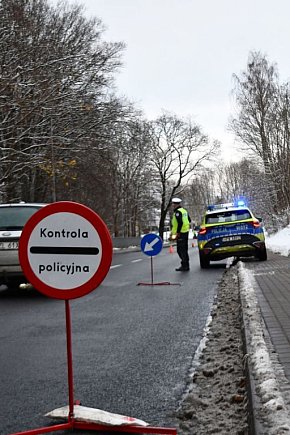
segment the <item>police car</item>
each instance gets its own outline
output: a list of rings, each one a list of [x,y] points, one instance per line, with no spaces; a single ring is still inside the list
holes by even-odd
[[[216,261],[231,257],[255,257],[262,261],[267,260],[267,252],[265,242],[265,237],[261,219],[256,218],[248,207],[246,207],[244,201],[235,203],[221,204],[209,206],[203,218],[198,235],[198,244],[200,263],[200,268],[205,268],[209,267],[211,261]]]

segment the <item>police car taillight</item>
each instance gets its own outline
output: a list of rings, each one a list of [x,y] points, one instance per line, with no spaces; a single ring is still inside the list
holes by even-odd
[[[256,220],[255,219],[252,223],[253,227],[255,228],[259,228],[260,226],[260,222]]]
[[[202,227],[201,229],[200,227],[199,234],[202,235],[206,234],[207,230],[205,227]]]

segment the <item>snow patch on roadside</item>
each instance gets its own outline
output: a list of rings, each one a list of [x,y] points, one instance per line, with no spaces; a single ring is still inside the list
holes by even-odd
[[[259,413],[262,418],[262,424],[268,427],[267,434],[282,434],[290,431],[290,416],[282,395],[273,369],[267,346],[265,342],[261,320],[261,314],[254,286],[254,279],[250,271],[245,268],[243,263],[239,262],[240,291],[243,308],[245,326],[248,332],[249,341],[247,347],[249,366],[254,379],[256,392],[261,401]]]
[[[274,234],[270,236],[266,236],[266,245],[268,249],[275,253],[279,253],[284,256],[289,257],[290,251],[290,225],[288,225],[288,226],[284,228],[275,234]]]

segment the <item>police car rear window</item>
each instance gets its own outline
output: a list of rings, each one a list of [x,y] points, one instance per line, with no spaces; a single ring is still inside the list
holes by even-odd
[[[232,222],[249,219],[251,218],[250,212],[248,210],[240,209],[242,210],[221,211],[207,215],[205,218],[205,224],[221,223],[228,222]]]

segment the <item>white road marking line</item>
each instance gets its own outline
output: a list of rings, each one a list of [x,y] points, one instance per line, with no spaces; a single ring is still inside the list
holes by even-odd
[[[144,259],[135,259],[137,260],[133,260],[130,262],[134,263],[142,261]]]
[[[109,268],[112,269],[122,266],[121,264],[116,264],[118,265],[114,265]]]

